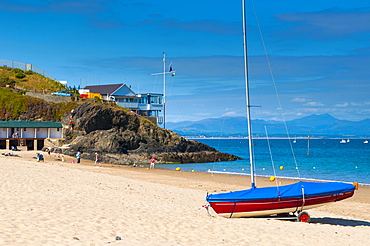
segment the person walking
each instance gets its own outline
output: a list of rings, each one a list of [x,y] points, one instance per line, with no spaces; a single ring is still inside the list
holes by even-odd
[[[95,161],[94,165],[95,167],[98,163],[101,168],[101,161],[100,156],[96,151],[95,156]]]
[[[81,153],[79,150],[76,155],[77,161],[77,163],[80,163]]]
[[[154,158],[152,158],[151,161],[150,165],[150,169],[154,169],[154,167],[156,159]]]

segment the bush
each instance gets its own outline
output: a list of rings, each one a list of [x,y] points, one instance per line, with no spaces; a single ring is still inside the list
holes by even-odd
[[[11,85],[16,83],[17,82],[9,78],[4,77],[0,77],[0,87],[3,87],[7,85]]]
[[[26,75],[22,72],[23,73],[20,72],[18,73],[16,73],[15,76],[16,78],[21,79],[25,77]]]
[[[32,75],[34,72],[32,70],[28,70],[24,72],[26,75]]]
[[[17,74],[18,73],[23,73],[24,71],[22,69],[18,68],[14,68],[13,67],[12,72]]]

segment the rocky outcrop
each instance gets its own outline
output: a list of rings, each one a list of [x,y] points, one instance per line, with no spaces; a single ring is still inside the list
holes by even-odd
[[[146,163],[153,157],[159,162],[196,163],[218,161],[235,160],[239,158],[229,154],[218,152],[213,148],[201,143],[194,141],[189,141],[173,132],[159,127],[149,121],[139,117],[132,113],[121,108],[116,108],[101,104],[85,103],[81,103],[75,110],[75,114],[72,119],[74,124],[73,129],[66,129],[63,144],[68,144],[70,148],[63,150],[67,154],[74,155],[78,150],[83,153],[82,158],[94,159],[94,153],[97,152],[101,153],[104,162],[121,164]],[[66,118],[63,123],[67,126],[70,119]]]

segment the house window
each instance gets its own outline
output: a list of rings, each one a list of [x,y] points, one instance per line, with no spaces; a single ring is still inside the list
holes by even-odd
[[[26,128],[22,129],[25,131],[26,131]]]
[[[59,128],[57,128],[57,131],[59,131]]]

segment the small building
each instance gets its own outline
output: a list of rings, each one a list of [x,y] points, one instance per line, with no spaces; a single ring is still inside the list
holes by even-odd
[[[41,150],[44,146],[44,140],[48,138],[55,139],[59,139],[63,137],[63,127],[61,122],[55,122],[33,121],[0,121],[0,149],[11,149],[16,147],[20,147],[25,148],[28,150]]]
[[[119,106],[127,108],[139,115],[149,119],[155,124],[159,124],[163,123],[163,117],[160,112],[162,112],[164,107],[163,102],[163,94],[154,93],[136,94],[133,90],[125,84],[108,84],[110,85],[87,86],[80,90],[80,93],[92,92],[93,93],[100,93],[104,100],[115,101]]]

